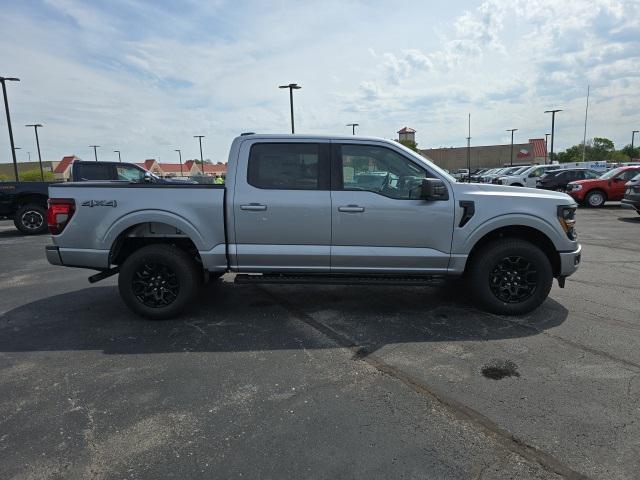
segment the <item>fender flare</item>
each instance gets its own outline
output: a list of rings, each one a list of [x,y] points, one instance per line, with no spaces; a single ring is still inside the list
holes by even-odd
[[[204,239],[198,230],[194,225],[183,218],[170,212],[162,210],[140,210],[128,214],[115,221],[104,233],[101,240],[103,244],[106,248],[111,249],[119,236],[129,228],[139,224],[150,223],[162,223],[173,227],[179,230],[189,237],[199,251],[208,250]]]
[[[567,248],[566,244],[569,240],[562,237],[557,229],[546,220],[530,214],[518,213],[520,214],[506,214],[497,216],[490,219],[477,226],[473,231],[466,235],[464,240],[456,254],[469,254],[475,245],[488,234],[501,228],[510,227],[525,227],[534,229],[545,235],[559,252]]]

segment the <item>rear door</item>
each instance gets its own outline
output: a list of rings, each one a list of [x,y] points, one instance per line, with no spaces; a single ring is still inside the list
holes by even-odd
[[[454,200],[451,190],[447,201],[426,201],[420,198],[422,179],[428,176],[435,176],[424,167],[399,151],[379,143],[343,142],[332,146],[332,231],[331,272],[422,273],[445,273],[449,263],[454,212]]]
[[[330,268],[331,206],[329,183],[329,167],[330,141],[306,140],[302,138],[294,141],[260,140],[246,141],[241,144],[237,172],[241,172],[236,179],[233,202],[233,209],[235,228],[235,245],[239,270],[260,272],[279,271],[307,271],[328,272]]]

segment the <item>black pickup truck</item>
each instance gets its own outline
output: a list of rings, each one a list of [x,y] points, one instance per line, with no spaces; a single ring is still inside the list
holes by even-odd
[[[16,228],[26,235],[44,233],[47,229],[46,217],[48,193],[48,187],[53,182],[0,182],[0,218],[6,218],[13,219]]]
[[[27,235],[44,233],[47,229],[46,214],[47,210],[48,188],[53,182],[0,182],[0,218],[12,219],[17,229]],[[191,180],[163,179],[135,164],[123,162],[109,162],[75,161],[72,167],[71,181],[77,182],[88,181],[117,181],[135,183],[197,183]]]

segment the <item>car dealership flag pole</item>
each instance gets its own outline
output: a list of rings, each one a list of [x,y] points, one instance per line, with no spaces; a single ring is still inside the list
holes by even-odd
[[[470,141],[471,137],[470,132],[470,112],[468,115],[468,127],[467,148],[467,155],[468,177],[468,182],[471,183],[471,164],[470,145]]]
[[[584,131],[583,142],[583,146],[582,159],[583,163],[585,161],[586,151],[586,141],[587,125],[588,113],[589,99],[590,87],[588,84],[587,93],[586,103],[585,114]]]

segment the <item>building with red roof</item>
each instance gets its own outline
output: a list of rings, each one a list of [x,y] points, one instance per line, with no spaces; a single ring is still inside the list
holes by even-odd
[[[74,155],[64,156],[61,161],[57,163],[53,170],[54,175],[57,180],[61,180],[68,181],[71,176],[71,169],[72,165],[76,160],[80,160],[80,158]]]

